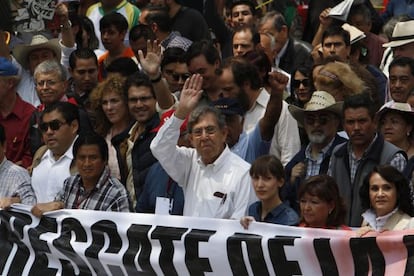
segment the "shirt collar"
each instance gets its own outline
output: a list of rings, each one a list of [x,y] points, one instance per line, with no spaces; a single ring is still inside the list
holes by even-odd
[[[197,162],[202,166],[206,167],[219,168],[224,164],[226,160],[228,155],[230,154],[230,150],[227,145],[226,145],[224,149],[219,156],[213,163],[209,164],[204,164],[201,158],[202,157],[198,155]]]
[[[64,158],[68,158],[71,160],[73,160],[73,145],[76,140],[78,137],[78,135],[77,135],[70,146],[62,156],[57,160],[56,161],[51,150],[49,148],[46,152],[43,156],[42,155],[41,161],[45,159],[50,159],[56,162]]]
[[[333,143],[335,139],[335,135],[330,142],[319,152],[324,157],[329,150]],[[314,160],[311,155],[311,143],[309,143],[306,148],[305,152],[305,156],[307,159]]]
[[[369,153],[369,151],[374,143],[378,137],[378,135],[376,132],[375,135],[373,139],[367,148],[364,152],[364,153],[361,158],[365,156],[368,151]],[[356,159],[352,149],[352,143],[350,142],[348,142],[347,148],[348,146],[348,151],[351,157],[356,160],[360,160],[358,159]]]

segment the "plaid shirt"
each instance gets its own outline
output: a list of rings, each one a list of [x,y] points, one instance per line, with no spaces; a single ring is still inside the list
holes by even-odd
[[[316,159],[312,158],[311,151],[311,143],[308,144],[305,151],[306,171],[306,178],[320,174],[320,167],[326,155],[333,143],[335,139],[335,137],[334,137],[329,144],[322,149],[319,153]]]
[[[28,205],[32,205],[36,204],[36,197],[31,185],[31,180],[27,170],[21,167],[16,165],[10,161],[4,158],[0,165],[0,197],[19,197],[22,203]]]
[[[130,212],[128,195],[123,185],[117,179],[110,176],[109,169],[106,167],[103,172],[95,187],[92,191],[87,192],[83,186],[81,177],[79,174],[69,177],[65,181],[63,190],[58,194],[55,200],[64,202],[66,209],[82,209],[108,211]]]
[[[377,133],[371,143],[365,151],[361,158],[359,159],[356,158],[352,150],[352,146],[349,142],[347,146],[349,157],[350,175],[351,183],[353,183],[355,178],[356,173],[359,166],[359,165],[364,158],[366,154],[371,148],[373,144],[378,137]],[[407,163],[407,161],[403,154],[399,153],[396,153],[392,159],[389,164],[397,169],[401,172],[403,171]]]

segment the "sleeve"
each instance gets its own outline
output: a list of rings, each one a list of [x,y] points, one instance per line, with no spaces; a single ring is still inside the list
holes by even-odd
[[[61,48],[61,54],[62,52],[61,59],[61,63],[65,68],[69,68],[69,57],[71,53],[75,50],[76,50],[77,44],[76,46],[76,42],[74,46],[75,47],[70,47],[70,48],[63,45],[61,41],[59,41],[59,44]]]
[[[150,148],[154,156],[155,156],[169,176],[183,187],[185,187],[187,183],[186,178],[191,167],[192,159],[192,155],[195,149],[189,149],[182,147],[176,147],[180,132],[180,127],[184,120],[179,119],[174,115],[164,123],[151,143]]]
[[[18,186],[15,194],[20,197],[21,202],[24,204],[32,206],[36,204],[37,200],[31,184],[31,180],[29,175],[25,169],[19,178],[20,185]]]
[[[234,211],[230,218],[233,219],[239,220],[239,219],[247,214],[248,208],[251,204],[257,200],[255,196],[252,188],[251,179],[248,171],[246,171],[242,176],[239,183],[237,191],[235,191],[234,200]]]

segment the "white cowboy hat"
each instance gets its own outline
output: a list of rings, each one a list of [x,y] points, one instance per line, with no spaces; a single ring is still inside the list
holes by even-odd
[[[342,112],[342,108],[343,102],[336,102],[333,96],[327,92],[323,91],[314,91],[311,98],[305,105],[305,108],[301,108],[292,104],[288,106],[288,108],[293,117],[297,120],[299,126],[303,127],[304,123],[304,116],[305,112],[326,111],[332,112],[336,114],[341,117]]]
[[[26,45],[22,44],[17,46],[13,49],[13,55],[23,68],[28,68],[28,56],[33,50],[42,49],[49,49],[53,51],[58,61],[60,62],[61,56],[61,48],[59,43],[59,39],[49,39],[43,35],[39,34],[33,36],[30,44]]]
[[[411,21],[402,22],[398,22],[395,26],[394,30],[393,31],[392,37],[390,42],[383,44],[383,47],[396,47],[404,45],[409,43],[414,42],[414,20],[409,20]]]
[[[414,112],[410,104],[408,103],[395,102],[391,101],[384,104],[377,113],[377,118],[380,119],[383,115],[389,111],[395,111],[401,114],[405,114],[413,117],[414,119]]]

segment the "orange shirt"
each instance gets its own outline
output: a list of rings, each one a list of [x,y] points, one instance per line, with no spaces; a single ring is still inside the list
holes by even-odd
[[[107,76],[106,68],[105,63],[104,61],[108,58],[109,54],[109,52],[107,51],[99,57],[98,62],[98,80],[99,82],[105,79]],[[133,50],[129,47],[127,47],[119,57],[118,55],[118,58],[123,57],[127,57],[131,58],[135,56]]]

